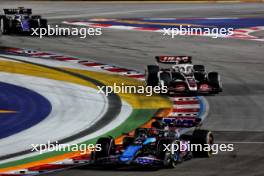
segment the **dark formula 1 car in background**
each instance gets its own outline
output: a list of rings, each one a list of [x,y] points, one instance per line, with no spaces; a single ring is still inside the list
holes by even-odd
[[[194,157],[207,157],[211,156],[211,151],[191,151],[186,148],[185,150],[175,150],[177,144],[179,147],[181,144],[186,145],[191,143],[196,144],[200,144],[201,146],[208,145],[210,146],[213,145],[213,136],[211,132],[207,130],[202,130],[198,129],[194,130],[193,134],[188,136],[181,136],[173,128],[163,125],[160,122],[156,121],[152,123],[152,128],[139,128],[135,130],[134,135],[130,136],[127,134],[123,139],[122,144],[115,144],[115,140],[111,137],[102,137],[98,139],[97,144],[101,145],[101,150],[93,152],[93,163],[98,166],[99,165],[105,165],[110,164],[123,165],[148,166],[165,167],[174,168],[179,163],[185,160],[190,159]]]
[[[46,19],[42,19],[42,17],[38,15],[32,15],[32,9],[26,9],[22,7],[20,7],[16,9],[4,9],[4,15],[1,15],[0,18],[0,31],[2,34],[19,33],[30,33],[32,32],[32,28],[47,28],[47,21]]]
[[[216,94],[222,91],[222,84],[220,76],[217,72],[206,72],[204,65],[193,65],[191,56],[157,56],[156,58],[158,63],[173,64],[173,66],[169,68],[162,68],[157,65],[148,65],[146,69],[146,84],[149,86],[167,86],[169,93],[189,93],[212,94]]]

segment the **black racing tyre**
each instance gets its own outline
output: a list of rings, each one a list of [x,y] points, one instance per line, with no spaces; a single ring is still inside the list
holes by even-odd
[[[159,81],[158,78],[159,66],[155,65],[148,65],[146,71],[146,80],[147,86],[157,86]]]
[[[46,28],[47,29],[48,28],[48,24],[47,19],[40,19],[40,28]]]
[[[23,31],[22,24],[20,21],[16,20],[11,20],[11,29],[12,33],[20,33],[20,35]]]
[[[193,70],[196,72],[205,72],[205,68],[204,65],[193,65]]]
[[[206,150],[210,148],[207,148],[212,146],[214,142],[214,138],[212,132],[208,130],[195,130],[192,135],[191,142],[192,145],[198,145],[202,146],[202,148],[198,147],[197,146],[197,150],[194,150],[193,148],[192,154],[193,152],[193,157],[200,158],[207,158],[211,156],[213,151],[211,150],[213,149],[208,150]]]
[[[99,151],[95,151],[94,155],[94,159],[96,160],[100,158],[103,158],[108,157],[112,154],[114,154],[115,150],[115,143],[113,138],[111,137],[103,137],[98,139],[96,145],[100,145],[101,146],[101,150]]]
[[[1,16],[0,19],[0,33],[3,35],[11,33],[10,32],[10,30],[8,26],[8,20],[5,16]]]
[[[194,74],[195,80],[196,80],[202,83],[205,82],[206,82],[206,74],[201,72],[194,72]]]
[[[160,75],[160,81],[163,81],[164,82],[164,86],[165,86],[169,87],[172,80],[170,74],[167,72],[162,72]]]
[[[39,28],[39,23],[37,19],[31,19],[29,23],[30,23],[30,28],[32,29],[33,28],[34,29]]]
[[[192,135],[186,134],[182,134],[180,137],[181,140],[187,141],[191,141],[192,137]]]
[[[194,75],[195,79],[200,82],[204,82],[206,79],[205,69],[204,65],[193,65]]]
[[[220,79],[220,75],[216,72],[209,72],[207,78],[208,76],[208,81],[210,85],[219,90],[218,91],[218,92],[222,92],[222,84]]]
[[[133,137],[129,137],[127,136],[123,138],[123,140],[122,144],[124,148],[124,149],[131,145],[132,143],[133,145],[134,139]]]
[[[168,139],[160,139],[158,142],[157,146],[158,158],[161,158],[159,159],[163,160],[163,166],[167,168],[175,168],[177,164],[181,163],[183,160],[179,154],[180,151],[172,151],[173,147],[169,146],[170,150],[167,150],[165,146],[170,144],[172,145],[179,144],[179,141],[175,140],[176,141],[172,141]]]
[[[165,155],[165,151],[164,151],[166,147],[164,146],[167,145],[171,143],[169,139],[161,139],[157,141],[157,155],[159,159],[164,159]]]
[[[219,74],[216,72],[211,72],[209,73],[208,74],[208,82],[214,85],[219,85]]]

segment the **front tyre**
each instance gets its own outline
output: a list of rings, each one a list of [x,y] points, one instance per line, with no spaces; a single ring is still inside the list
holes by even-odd
[[[208,75],[208,81],[211,86],[218,90],[217,92],[221,92],[223,91],[222,84],[220,76],[217,72],[209,72]]]
[[[146,82],[147,86],[157,86],[159,82],[158,78],[159,66],[155,65],[148,65],[146,69],[145,75],[146,77]]]
[[[197,148],[200,149],[196,151],[192,151],[193,155],[193,157],[200,158],[207,158],[211,156],[212,156],[213,150],[212,152],[212,148],[211,148],[214,143],[214,138],[212,132],[207,130],[195,130],[192,135],[191,144],[196,145],[200,144],[203,147],[201,148]],[[207,148],[207,150],[204,149]]]
[[[40,19],[40,28],[44,28],[47,29],[48,28],[48,24],[47,19]]]
[[[161,139],[158,144],[158,149],[157,149],[159,154],[159,158],[163,160],[163,166],[167,168],[174,168],[180,163],[184,160],[183,159],[181,155],[179,150],[175,151],[172,151],[172,150],[177,147],[171,147],[174,145],[179,145],[179,141],[175,140],[176,141],[171,141],[164,139],[163,140]],[[167,145],[170,144],[170,150],[167,150],[165,146],[166,145]]]
[[[4,17],[0,17],[0,33],[3,35],[5,35],[9,33],[7,22],[7,19]]]
[[[171,78],[170,74],[167,72],[164,72],[160,73],[160,82],[161,82],[164,84],[160,86],[166,86],[168,88],[170,85],[172,79]]]
[[[111,137],[103,137],[98,139],[96,145],[100,145],[101,146],[101,150],[99,151],[95,151],[94,155],[94,159],[95,161],[101,158],[105,158],[111,156],[109,155],[114,154],[115,150],[115,143],[113,138]]]

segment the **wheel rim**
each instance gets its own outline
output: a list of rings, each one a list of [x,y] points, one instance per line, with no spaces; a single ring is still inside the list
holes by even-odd
[[[171,160],[171,163],[172,167],[176,167],[177,163],[178,163],[179,159],[180,156],[177,156],[177,158],[173,157]],[[179,155],[178,153],[175,155]]]
[[[178,165],[177,164],[181,162],[180,150],[179,150],[177,151],[175,152],[177,153],[171,153],[170,151],[169,156],[169,162],[171,167],[174,168]],[[171,144],[180,144],[176,141],[175,141]]]

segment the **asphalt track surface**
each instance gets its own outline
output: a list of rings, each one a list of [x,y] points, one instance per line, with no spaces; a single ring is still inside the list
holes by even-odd
[[[209,159],[194,159],[180,165],[175,169],[163,169],[154,171],[150,170],[146,171],[142,169],[128,169],[122,170],[95,168],[80,168],[52,174],[57,176],[90,175],[96,176],[111,175],[119,176],[127,175],[131,176],[138,175],[148,176],[171,175],[187,176],[189,175],[206,176],[229,175],[250,175],[259,176],[264,175],[263,167],[264,159],[264,107],[264,62],[263,58],[264,50],[264,42],[249,41],[233,39],[215,39],[204,37],[179,37],[172,39],[164,38],[158,33],[115,30],[103,30],[103,36],[91,37],[82,40],[77,37],[52,37],[41,39],[35,37],[15,36],[1,36],[0,45],[5,46],[30,48],[58,52],[83,58],[92,57],[101,62],[115,64],[143,71],[145,65],[153,63],[155,55],[193,55],[195,63],[205,64],[208,70],[215,70],[221,73],[225,91],[219,95],[211,97],[206,97],[210,105],[209,114],[204,124],[204,128],[212,129],[218,142],[235,143],[235,152],[223,152]],[[31,7],[36,11],[50,19],[51,24],[58,24],[65,19],[85,19],[93,17],[115,18],[162,17],[260,17],[264,15],[264,4],[145,4],[111,4],[78,2],[80,3],[62,2],[30,2],[0,1],[1,7],[13,7],[20,6]],[[256,34],[263,37],[263,31]]]

